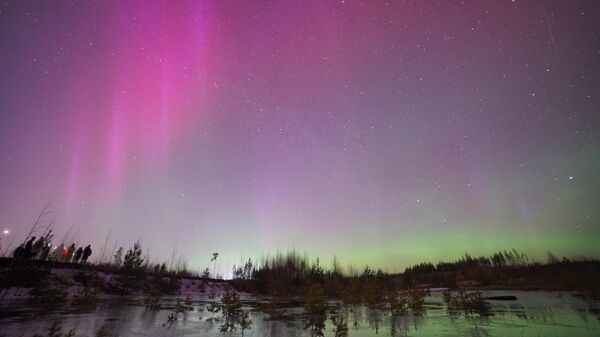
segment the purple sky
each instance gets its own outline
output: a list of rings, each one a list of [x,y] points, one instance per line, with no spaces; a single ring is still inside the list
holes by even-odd
[[[70,229],[80,245],[90,243],[99,250],[110,231],[109,247],[128,246],[139,238],[155,260],[168,260],[175,248],[194,268],[206,266],[213,251],[221,252],[222,267],[278,249],[293,248],[327,260],[336,253],[343,263],[366,264],[398,271],[409,263],[515,248],[542,259],[548,250],[567,255],[599,255],[600,117],[600,38],[598,1],[307,1],[47,1],[1,1],[0,10],[0,227],[11,231],[1,239],[3,247],[24,238],[38,211],[50,200],[57,219],[54,226],[60,237]]]

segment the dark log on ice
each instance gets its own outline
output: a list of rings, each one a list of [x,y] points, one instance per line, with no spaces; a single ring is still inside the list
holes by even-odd
[[[517,299],[517,297],[512,295],[508,295],[506,296],[495,296],[485,297],[486,300],[505,301],[516,301]]]

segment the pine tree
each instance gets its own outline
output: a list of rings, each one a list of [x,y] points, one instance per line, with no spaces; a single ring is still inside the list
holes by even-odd
[[[119,247],[115,254],[113,258],[113,262],[115,266],[120,267],[121,267],[122,263],[123,249],[123,247]]]
[[[142,256],[142,250],[141,245],[139,241],[137,241],[132,248],[128,249],[123,261],[123,265],[124,269],[129,270],[138,270],[142,267],[144,260]]]

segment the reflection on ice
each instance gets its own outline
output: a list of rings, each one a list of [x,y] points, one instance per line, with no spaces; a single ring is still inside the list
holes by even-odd
[[[585,336],[600,335],[600,302],[576,297],[568,293],[508,291],[484,292],[485,297],[506,294],[517,295],[517,301],[489,301],[484,313],[473,309],[465,310],[445,303],[443,293],[433,293],[426,296],[423,311],[394,314],[388,309],[367,307],[362,305],[346,306],[336,302],[328,302],[326,313],[307,314],[305,308],[296,306],[275,307],[263,298],[241,296],[238,301],[233,297],[228,308],[221,307],[215,308],[215,300],[205,295],[191,296],[187,298],[163,297],[150,309],[143,297],[103,297],[95,304],[76,307],[30,305],[14,302],[0,310],[0,336],[47,336],[60,330],[64,336],[72,330],[75,336],[242,336],[374,336],[429,336],[433,335],[456,336]]]

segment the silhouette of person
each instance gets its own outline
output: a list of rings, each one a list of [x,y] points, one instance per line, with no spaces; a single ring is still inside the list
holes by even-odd
[[[33,248],[33,244],[36,238],[35,236],[28,241],[27,242],[23,251],[23,258],[27,259],[31,258]]]
[[[65,262],[70,262],[72,259],[73,255],[75,251],[75,245],[74,243],[68,248],[67,253],[65,258]]]
[[[40,253],[44,243],[44,239],[45,238],[41,237],[33,244],[31,256],[31,259],[33,259],[37,258]]]
[[[23,244],[21,244],[14,250],[13,254],[13,258],[19,258],[23,257],[24,252],[24,248],[25,249]]]
[[[63,244],[62,249],[61,255],[61,259],[62,261],[66,261],[68,251],[68,247],[67,246]]]
[[[46,260],[48,257],[50,253],[50,243],[47,243],[42,247],[39,258],[41,260]]]
[[[86,263],[87,261],[87,260],[92,253],[91,245],[87,245],[83,252],[82,261],[82,263]]]
[[[80,247],[75,251],[74,256],[74,262],[77,263],[78,263],[82,256],[83,252],[83,251],[82,247]]]

